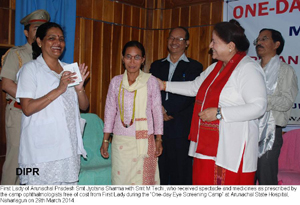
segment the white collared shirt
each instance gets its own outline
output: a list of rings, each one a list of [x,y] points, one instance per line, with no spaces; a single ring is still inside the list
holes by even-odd
[[[171,81],[174,73],[179,62],[182,60],[186,62],[189,62],[188,58],[186,56],[184,52],[180,57],[177,62],[173,63],[170,58],[170,54],[168,54],[167,58],[163,59],[162,62],[167,60],[167,62],[168,60],[170,64],[169,65],[169,70],[168,81]],[[168,100],[168,93],[166,93],[166,99],[164,100]]]

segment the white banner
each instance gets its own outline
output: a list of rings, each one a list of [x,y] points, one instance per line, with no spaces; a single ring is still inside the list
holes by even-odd
[[[246,31],[246,35],[250,42],[250,46],[248,54],[250,56],[257,60],[258,59],[256,54],[255,47],[252,42],[257,38],[260,30],[264,28],[269,28],[277,30],[282,34],[285,40],[285,45],[283,51],[280,56],[280,59],[293,67],[297,73],[298,79],[298,87],[300,88],[299,84],[300,80],[300,67],[299,63],[300,43],[299,34],[300,36],[300,0],[232,0],[224,2],[224,14],[223,18],[225,22],[231,19],[236,19]],[[300,94],[297,95],[289,121],[289,125],[300,125]]]

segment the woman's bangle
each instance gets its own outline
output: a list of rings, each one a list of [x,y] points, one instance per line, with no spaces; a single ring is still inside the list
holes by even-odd
[[[163,81],[164,88],[163,89],[165,92],[166,88],[166,81]]]
[[[160,142],[164,141],[160,138],[157,138],[154,140],[158,141],[162,141]]]
[[[86,92],[84,91],[86,90],[82,89],[76,92],[79,92],[77,93]]]
[[[111,142],[108,140],[103,140],[103,142],[107,143]]]

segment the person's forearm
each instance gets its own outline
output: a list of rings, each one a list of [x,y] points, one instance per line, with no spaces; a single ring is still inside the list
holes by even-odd
[[[3,77],[2,80],[2,90],[4,91],[14,98],[16,97],[17,85],[13,80],[6,78]]]
[[[79,108],[84,111],[86,111],[88,109],[89,105],[89,101],[84,89],[77,91],[76,92],[78,96]]]
[[[20,100],[22,108],[23,113],[27,116],[31,116],[31,115],[40,111],[46,107],[51,103],[58,97],[62,94],[61,93],[58,89],[54,89],[44,96],[37,99],[24,98],[20,98]]]
[[[162,135],[156,135],[156,140],[158,140],[162,141]]]
[[[106,142],[109,140],[110,136],[111,133],[104,133],[103,141]]]

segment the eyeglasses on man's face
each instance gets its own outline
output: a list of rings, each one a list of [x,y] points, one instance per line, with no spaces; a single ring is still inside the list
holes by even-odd
[[[176,38],[172,36],[168,37],[168,39],[169,41],[182,42],[186,40],[187,39],[181,38],[183,37],[179,38],[178,37]]]
[[[133,58],[134,60],[138,60],[137,61],[142,59],[143,58],[139,55],[132,56],[129,54],[128,54],[123,57],[127,60],[131,60]]]
[[[261,37],[263,38],[256,38],[253,42],[253,43],[255,47],[258,43],[260,41],[264,42],[268,40],[269,38],[266,36]]]

